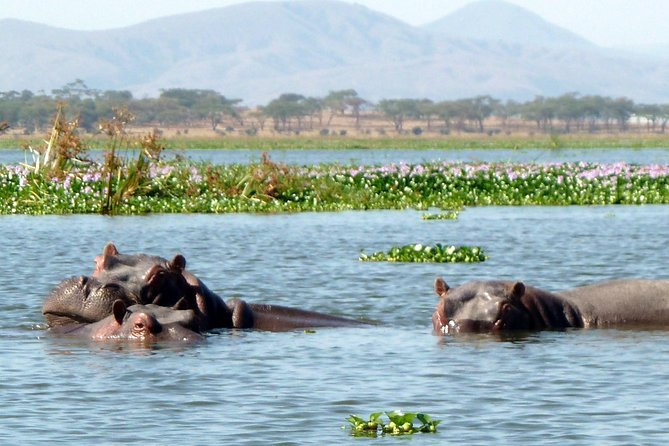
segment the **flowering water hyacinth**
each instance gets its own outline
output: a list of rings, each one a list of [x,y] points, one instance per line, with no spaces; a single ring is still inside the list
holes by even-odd
[[[241,212],[327,211],[377,209],[457,209],[463,206],[501,205],[593,205],[616,204],[669,204],[669,165],[636,165],[624,163],[482,163],[438,162],[422,164],[399,163],[380,166],[345,166],[334,164],[297,167],[273,162],[265,156],[259,163],[220,165],[188,161],[152,162],[142,183],[123,189],[115,209],[115,213],[130,214],[157,212],[198,212],[202,213]],[[103,165],[93,164],[75,167],[54,177],[39,175],[20,165],[0,166],[0,214],[27,213],[32,214],[55,213],[95,213],[101,211],[102,199],[107,193],[109,175],[103,171]],[[112,188],[133,172],[122,169],[114,172]]]
[[[440,263],[468,263],[481,262],[485,261],[487,257],[480,247],[456,246],[442,245],[438,243],[433,246],[427,246],[420,244],[407,245],[399,247],[393,247],[386,252],[376,252],[370,255],[360,252],[359,261],[412,262],[427,263],[425,262]]]

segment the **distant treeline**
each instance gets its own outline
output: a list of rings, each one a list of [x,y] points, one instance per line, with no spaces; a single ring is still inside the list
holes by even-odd
[[[345,118],[351,127],[361,131],[379,127],[378,122],[387,123],[395,132],[420,134],[425,131],[448,133],[452,131],[490,133],[522,128],[546,133],[565,132],[627,131],[633,118],[642,118],[633,122],[650,132],[665,132],[669,118],[669,104],[637,104],[631,99],[600,96],[583,96],[575,92],[552,98],[538,96],[527,102],[501,101],[488,95],[436,102],[428,99],[384,99],[374,103],[363,98],[353,89],[332,91],[322,98],[290,93],[283,94],[264,105],[253,108],[243,107],[240,99],[231,99],[213,90],[193,89],[165,89],[155,98],[134,98],[130,91],[99,90],[88,88],[82,80],[77,80],[51,92],[11,91],[0,92],[0,126],[23,129],[28,134],[43,130],[51,125],[57,107],[62,103],[70,116],[77,117],[79,126],[89,132],[96,132],[100,121],[110,119],[114,109],[127,108],[134,116],[134,125],[160,127],[182,127],[209,126],[212,130],[242,128],[247,135],[255,135],[258,131],[295,132],[315,129],[324,135],[329,133],[335,119]]]

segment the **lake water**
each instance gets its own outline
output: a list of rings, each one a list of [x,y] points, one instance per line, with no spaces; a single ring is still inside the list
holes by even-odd
[[[308,165],[323,163],[356,164],[374,165],[403,162],[412,163],[420,163],[432,161],[491,162],[580,162],[578,161],[613,163],[621,161],[638,164],[669,164],[669,148],[611,149],[592,149],[453,149],[449,150],[435,149],[431,150],[375,149],[335,150],[320,149],[300,150],[268,150],[271,160],[287,164]],[[250,149],[237,149],[235,150],[168,150],[165,155],[168,159],[178,154],[197,161],[207,161],[220,164],[258,162],[263,151]],[[27,162],[32,163],[30,156],[26,159],[26,151],[13,149],[0,150],[0,164]],[[102,152],[91,152],[92,157],[101,159]]]
[[[641,445],[666,444],[669,438],[669,331],[579,330],[540,333],[502,340],[488,336],[439,337],[432,335],[430,317],[437,300],[432,288],[435,277],[442,275],[452,286],[476,278],[514,279],[553,290],[619,277],[669,278],[669,206],[609,207],[491,207],[466,209],[457,221],[422,221],[418,211],[382,211],[279,215],[162,215],[112,218],[99,216],[0,216],[0,242],[4,257],[0,282],[2,319],[0,323],[0,393],[1,397],[0,444],[266,444],[271,445],[390,444]],[[159,345],[146,349],[53,338],[45,329],[40,306],[51,288],[63,278],[92,271],[94,257],[110,239],[124,252],[147,252],[169,257],[179,251],[187,257],[189,268],[224,297],[240,296],[249,301],[275,303],[376,320],[379,326],[282,333],[224,331],[208,335],[206,342],[192,346]],[[358,254],[415,242],[481,245],[491,258],[480,264],[399,264],[358,262]],[[443,421],[436,434],[416,434],[409,438],[355,439],[344,426],[349,413],[367,417],[371,412],[398,410],[424,412]]]

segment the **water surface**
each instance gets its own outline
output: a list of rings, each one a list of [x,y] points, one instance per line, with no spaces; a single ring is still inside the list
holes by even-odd
[[[1,444],[343,444],[375,441],[351,438],[343,426],[349,413],[364,416],[383,410],[423,411],[443,421],[436,435],[414,435],[410,444],[609,444],[664,444],[669,438],[669,331],[579,330],[540,333],[501,340],[489,336],[437,337],[431,333],[430,316],[437,299],[431,285],[439,274],[452,285],[480,277],[519,280],[553,290],[619,277],[668,278],[669,206],[617,207],[491,207],[466,209],[457,221],[423,221],[417,211],[384,211],[275,215],[157,215],[144,217],[58,216],[0,216],[0,245],[3,249],[0,343]],[[193,346],[160,345],[147,349],[55,339],[44,329],[40,306],[49,290],[64,277],[92,272],[93,258],[110,239],[124,252],[142,251],[169,257],[180,251],[187,258],[188,267],[224,297],[239,296],[254,302],[269,302],[376,320],[379,326],[282,333],[223,331],[209,335],[205,343]],[[359,251],[385,250],[391,246],[416,242],[481,245],[491,257],[487,262],[470,265],[363,263],[357,260]],[[383,443],[403,441],[387,437]]]
[[[321,149],[287,150],[273,150],[267,151],[273,161],[289,164],[308,165],[327,163],[377,165],[404,162],[413,164],[436,161],[479,162],[592,162],[613,163],[623,161],[636,164],[669,164],[669,148],[641,148],[637,149],[625,148],[589,148],[584,149],[426,149],[407,150],[403,149],[359,149],[343,150]],[[165,155],[168,159],[178,155],[198,161],[204,161],[221,164],[258,162],[261,158],[262,150],[248,149],[222,150],[210,149],[193,149],[189,150],[167,150]],[[31,161],[31,157],[22,150],[2,149],[0,153],[0,163],[5,164]],[[91,156],[95,159],[102,160],[102,151],[91,151]]]

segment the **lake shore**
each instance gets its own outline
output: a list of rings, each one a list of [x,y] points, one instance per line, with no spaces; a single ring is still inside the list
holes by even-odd
[[[255,136],[217,135],[210,132],[192,132],[187,135],[175,130],[164,130],[160,141],[169,149],[248,149],[271,150],[306,149],[330,149],[337,150],[360,149],[509,149],[606,148],[669,148],[669,134],[628,133],[594,134],[517,134],[510,135],[500,134],[490,135],[482,134],[428,135],[366,136],[357,135],[345,136],[321,136],[316,134]],[[44,138],[11,134],[0,136],[0,149],[7,148],[15,149],[27,146],[36,147],[43,143]],[[109,140],[99,135],[86,134],[81,136],[85,145],[95,148],[106,148]],[[144,135],[149,129],[131,128],[127,134],[131,136]]]

